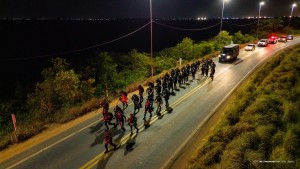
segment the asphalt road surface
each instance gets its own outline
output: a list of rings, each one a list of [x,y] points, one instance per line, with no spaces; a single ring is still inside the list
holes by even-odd
[[[175,96],[171,96],[169,102],[173,110],[167,113],[163,107],[163,116],[157,117],[154,112],[151,119],[147,116],[146,121],[142,120],[144,113],[143,107],[137,115],[140,133],[130,136],[130,129],[128,125],[125,126],[127,132],[122,132],[119,126],[111,129],[114,142],[120,145],[120,149],[104,154],[104,133],[105,127],[103,123],[99,121],[102,115],[89,119],[82,123],[42,143],[35,146],[30,149],[7,160],[0,164],[0,168],[49,168],[53,169],[66,168],[87,168],[128,169],[149,169],[166,168],[177,156],[188,141],[214,112],[218,106],[222,103],[239,84],[244,79],[257,67],[268,58],[280,50],[300,42],[300,37],[286,43],[279,43],[265,47],[257,47],[255,51],[245,51],[241,48],[239,58],[234,63],[219,63],[215,59],[216,67],[216,72],[214,81],[208,78],[202,76],[198,73],[195,80],[191,81],[178,91]],[[124,111],[127,118],[133,110],[133,105],[132,104]],[[112,108],[116,105],[109,105]]]

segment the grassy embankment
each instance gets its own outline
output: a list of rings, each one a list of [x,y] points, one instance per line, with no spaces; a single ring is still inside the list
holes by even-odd
[[[300,45],[285,50],[279,53],[253,73],[243,85],[235,93],[232,100],[225,109],[223,114],[218,123],[211,131],[206,142],[199,149],[197,155],[190,162],[189,168],[232,168],[236,169],[247,168],[300,168],[300,98]],[[283,161],[293,161],[296,163],[259,163],[258,160]]]

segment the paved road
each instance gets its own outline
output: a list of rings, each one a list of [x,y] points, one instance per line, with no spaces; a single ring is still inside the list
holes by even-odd
[[[139,169],[154,169],[166,167],[168,163],[175,159],[181,149],[206,120],[233,90],[240,82],[265,60],[272,55],[282,49],[300,42],[300,38],[296,38],[288,43],[278,43],[265,48],[258,48],[254,51],[250,52],[245,52],[242,48],[238,60],[233,63],[218,63],[216,60],[216,74],[214,82],[197,74],[197,80],[192,81],[170,98],[170,105],[174,110],[170,112],[164,112],[162,117],[154,116],[143,121],[143,109],[137,114],[140,131],[138,135],[129,136],[130,130],[126,125],[126,132],[121,132],[120,127],[111,129],[114,141],[122,146],[117,150],[104,154],[105,149],[103,144],[104,132],[105,126],[99,121],[100,115],[96,118],[92,118],[28,150],[0,164],[0,168],[88,168]],[[131,104],[125,111],[127,118],[133,110],[133,106]],[[144,123],[151,125],[145,129]]]

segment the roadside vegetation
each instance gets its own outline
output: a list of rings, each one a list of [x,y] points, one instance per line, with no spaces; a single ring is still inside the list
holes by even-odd
[[[217,125],[213,128],[206,142],[199,149],[197,157],[190,161],[190,169],[211,168],[237,168],[241,169],[246,168],[300,168],[300,99],[300,45],[288,49],[282,51],[254,72],[234,94],[233,98],[225,110]],[[294,163],[269,163],[265,164],[257,162],[262,160],[269,161],[294,161]]]
[[[146,84],[151,80],[151,66],[154,67],[155,78],[166,71],[179,65],[179,58],[183,58],[183,64],[205,57],[215,57],[222,46],[226,45],[233,41],[237,43],[244,43],[251,42],[255,40],[254,36],[237,32],[232,35],[225,31],[221,31],[217,36],[208,41],[196,42],[189,38],[185,38],[175,46],[170,48],[165,49],[154,54],[154,62],[152,63],[149,54],[138,51],[134,49],[127,54],[120,54],[104,52],[100,52],[95,56],[86,57],[86,59],[78,61],[81,64],[71,66],[67,60],[62,58],[54,58],[52,61],[52,66],[44,69],[41,73],[43,79],[34,86],[22,86],[16,83],[12,96],[0,97],[0,151],[15,143],[21,142],[39,133],[47,128],[47,124],[56,123],[64,123],[74,119],[98,108],[99,108],[99,102],[105,99],[111,100],[118,97],[123,89],[129,92],[135,91],[139,84]],[[11,113],[15,113],[17,120],[17,129],[14,133],[13,125],[11,118]],[[272,23],[277,25],[277,22]]]

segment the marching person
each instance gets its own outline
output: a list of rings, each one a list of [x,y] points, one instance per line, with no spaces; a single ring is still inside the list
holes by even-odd
[[[163,96],[165,99],[165,105],[168,110],[169,107],[169,102],[168,102],[170,95],[170,91],[169,93],[168,89],[165,89],[163,92]]]
[[[135,128],[137,131],[138,134],[139,130],[137,126],[137,117],[136,117],[131,113],[129,118],[128,119],[128,123],[129,121],[128,125],[129,124],[131,132],[131,135],[133,135],[132,127],[136,127]]]
[[[143,86],[139,85],[138,87],[139,93],[140,101],[139,104],[141,108],[142,106],[141,105],[144,99],[143,96],[144,90]]]
[[[126,120],[126,117],[119,111],[117,115],[117,121],[120,125],[121,128],[125,133],[126,129],[124,128],[124,124]]]
[[[212,80],[213,82],[215,72],[215,68],[216,66],[214,62],[212,62],[211,65],[211,70],[210,77]]]
[[[140,100],[138,96],[139,95],[133,94],[131,98],[134,104],[134,114],[138,113],[140,108],[139,103],[140,101],[138,100]],[[137,113],[136,111],[137,109]]]
[[[205,64],[205,76],[207,77],[208,76],[209,66],[210,61],[208,59]]]
[[[111,123],[111,121],[113,118],[113,114],[108,112],[103,112],[103,119],[102,119],[104,122],[107,129],[109,129],[108,125],[114,125],[115,127],[115,124]]]
[[[111,144],[109,145],[114,146],[114,150],[118,149],[117,148],[117,145],[112,142],[112,137],[110,131],[107,129],[105,132],[105,149],[106,149],[105,153],[107,153],[109,151],[108,148],[108,144]]]
[[[161,106],[163,103],[163,101],[160,94],[156,96],[155,101],[157,104],[157,109],[156,113],[159,117],[161,115],[160,111],[161,113]]]
[[[123,110],[127,108],[128,106],[128,101],[127,92],[123,91],[122,92],[120,100],[122,102],[123,106]]]
[[[103,107],[103,112],[108,112],[109,108],[109,104],[107,100],[105,99],[104,98],[103,102],[99,103],[101,104],[99,105]]]
[[[145,103],[145,109],[144,116],[143,120],[145,120],[147,112],[149,112],[150,114],[150,119],[152,116],[152,112],[151,112],[152,110],[149,99],[147,99]]]

